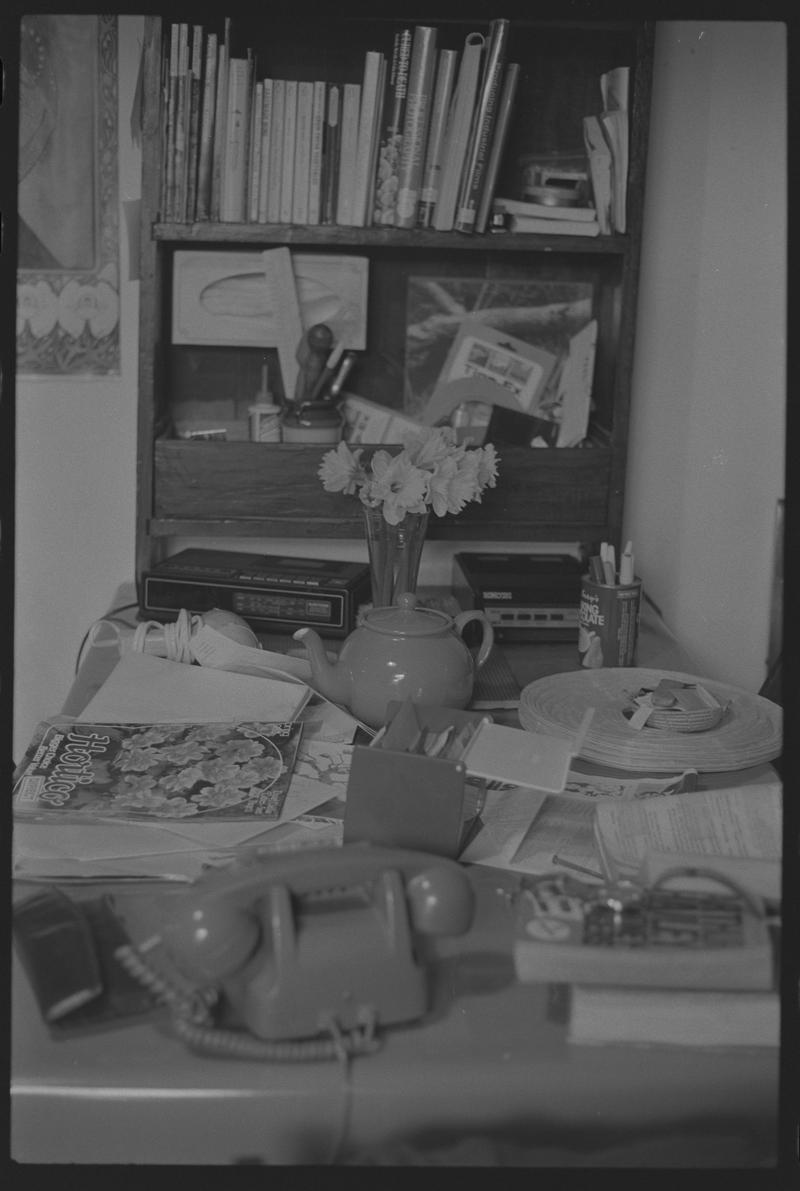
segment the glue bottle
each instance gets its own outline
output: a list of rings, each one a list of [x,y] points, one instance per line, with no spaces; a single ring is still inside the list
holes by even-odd
[[[268,366],[266,362],[262,366],[261,388],[256,395],[256,401],[248,407],[250,440],[260,442],[281,442],[280,406],[274,403],[269,387]]]

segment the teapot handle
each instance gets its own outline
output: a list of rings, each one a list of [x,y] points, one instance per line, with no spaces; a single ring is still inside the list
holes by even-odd
[[[454,619],[454,627],[459,636],[463,636],[463,631],[467,624],[474,620],[482,623],[482,637],[475,661],[475,668],[476,672],[481,668],[488,658],[494,643],[494,634],[492,626],[484,612],[477,610],[469,610],[457,614]]]

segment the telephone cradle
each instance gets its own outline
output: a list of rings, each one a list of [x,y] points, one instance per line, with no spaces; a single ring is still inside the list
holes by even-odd
[[[199,990],[192,1009],[172,1013],[177,1032],[191,1045],[202,1050],[278,1059],[338,1057],[377,1049],[376,1028],[417,1020],[429,1010],[429,980],[424,958],[424,936],[461,935],[471,927],[475,894],[464,869],[451,860],[426,853],[355,843],[336,848],[305,848],[248,862],[201,877],[186,893],[161,900],[160,941],[178,972]],[[119,958],[146,981],[148,964],[131,948]],[[213,1015],[208,1008],[210,988],[217,997]]]

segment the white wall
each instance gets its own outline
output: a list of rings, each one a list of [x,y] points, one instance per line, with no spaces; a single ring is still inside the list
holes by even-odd
[[[121,206],[121,373],[120,377],[27,380],[19,377],[16,386],[14,757],[18,759],[39,719],[58,712],[71,684],[78,647],[90,624],[111,607],[118,584],[133,577],[134,561],[138,305],[139,283],[129,281],[128,247]],[[120,16],[119,20],[120,204],[140,197],[141,153],[131,144],[131,109],[141,46],[143,18]]]
[[[635,541],[637,566],[653,599],[706,675],[756,690],[766,675],[770,586],[774,558],[776,506],[784,490],[786,283],[786,31],[780,23],[680,22],[658,25],[626,502],[626,535]]]
[[[709,675],[756,689],[763,678],[768,619],[768,589],[775,499],[782,492],[785,288],[785,108],[785,45],[779,25],[679,22],[659,25],[648,181],[649,190],[634,391],[627,531],[637,545],[637,566],[654,598]],[[39,719],[58,710],[70,686],[78,645],[90,625],[108,609],[119,585],[133,579],[136,424],[137,283],[127,282],[127,246],[122,237],[122,376],[118,379],[17,382],[14,755],[18,758]],[[140,45],[142,18],[120,16],[120,199],[138,196],[139,153],[130,142],[130,110]],[[444,543],[428,544],[422,579],[439,582],[449,574],[449,552]],[[361,543],[327,544],[351,557],[363,557]],[[287,543],[247,542],[247,549],[285,548]],[[293,552],[312,554],[320,543],[303,542]]]

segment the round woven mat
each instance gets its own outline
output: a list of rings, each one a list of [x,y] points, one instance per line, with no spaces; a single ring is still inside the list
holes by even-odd
[[[782,750],[782,709],[763,697],[735,687],[682,673],[641,668],[611,668],[569,672],[546,677],[530,683],[520,694],[519,721],[526,730],[560,736],[577,730],[587,709],[594,708],[594,715],[578,755],[606,766],[641,771],[679,771],[690,767],[702,772],[719,772],[759,765],[775,759]],[[623,712],[633,706],[633,699],[642,687],[651,688],[664,678],[701,685],[727,707],[719,723],[706,731],[693,733],[670,733],[661,728],[632,728]]]

